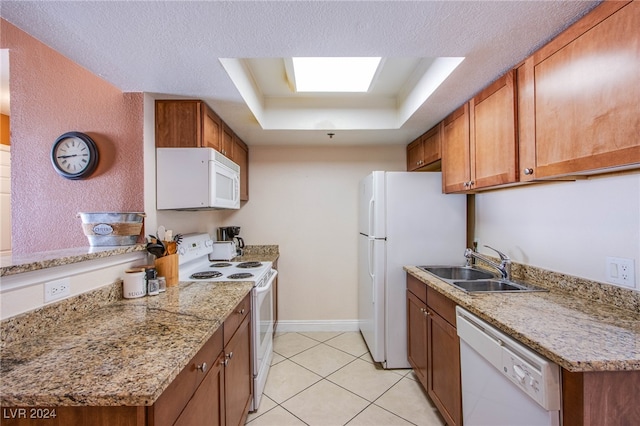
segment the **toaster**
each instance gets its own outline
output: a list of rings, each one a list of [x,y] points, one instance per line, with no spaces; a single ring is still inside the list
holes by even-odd
[[[237,256],[237,252],[236,243],[232,241],[220,241],[218,242],[213,242],[213,247],[212,253],[209,254],[209,260],[224,260],[228,261]]]

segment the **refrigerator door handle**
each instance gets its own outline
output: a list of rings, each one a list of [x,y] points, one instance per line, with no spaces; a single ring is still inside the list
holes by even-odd
[[[374,208],[375,200],[373,197],[369,200],[368,215],[368,233],[369,237],[374,237],[373,232],[373,220]]]
[[[375,303],[375,276],[373,272],[373,251],[374,239],[370,238],[368,240],[368,254],[367,258],[368,268],[368,273],[370,277],[371,281],[372,290],[371,295],[372,293],[372,303],[376,304]]]

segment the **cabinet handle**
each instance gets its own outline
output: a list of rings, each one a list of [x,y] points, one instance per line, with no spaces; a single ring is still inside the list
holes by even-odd
[[[245,313],[245,309],[243,308],[239,310],[238,309],[237,313],[243,315]]]
[[[533,173],[533,169],[531,168],[525,168],[523,171],[524,174],[527,175],[532,175]]]
[[[206,371],[208,367],[206,362],[201,363],[203,364],[197,365],[197,369],[203,372],[207,372]]]
[[[226,358],[229,359],[231,359],[233,356],[233,352],[229,352],[231,353],[226,354]]]
[[[224,367],[227,367],[229,361],[228,359],[224,359],[221,363]]]

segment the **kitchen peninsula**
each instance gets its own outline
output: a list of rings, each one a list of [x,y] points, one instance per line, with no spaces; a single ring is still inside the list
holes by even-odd
[[[236,281],[218,283],[182,282],[157,296],[149,296],[136,299],[122,299],[121,282],[7,320],[2,323],[0,403],[3,410],[3,424],[40,424],[28,422],[31,412],[45,424],[82,424],[88,418],[124,422],[119,424],[172,424],[176,421],[193,421],[191,415],[201,407],[199,398],[235,391],[239,386],[224,385],[234,377],[234,362],[249,365],[248,341],[252,282]],[[277,246],[248,246],[244,259],[278,261]],[[226,424],[234,424],[247,414],[244,406],[223,409],[217,406],[217,415],[236,416],[227,420]],[[225,358],[236,343],[238,347],[232,360]],[[65,320],[56,320],[63,313],[55,305],[65,305]],[[231,395],[219,399],[224,404],[236,399]],[[56,419],[44,419],[55,409]],[[208,404],[207,415],[215,415],[211,411],[214,404]],[[233,369],[221,374],[223,366]]]

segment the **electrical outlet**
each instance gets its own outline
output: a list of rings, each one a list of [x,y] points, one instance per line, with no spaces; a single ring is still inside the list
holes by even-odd
[[[57,280],[44,283],[44,302],[46,303],[57,300],[70,295],[70,278],[64,278]]]
[[[611,257],[606,257],[606,278],[609,283],[621,285],[626,287],[635,288],[635,282],[634,259]]]

